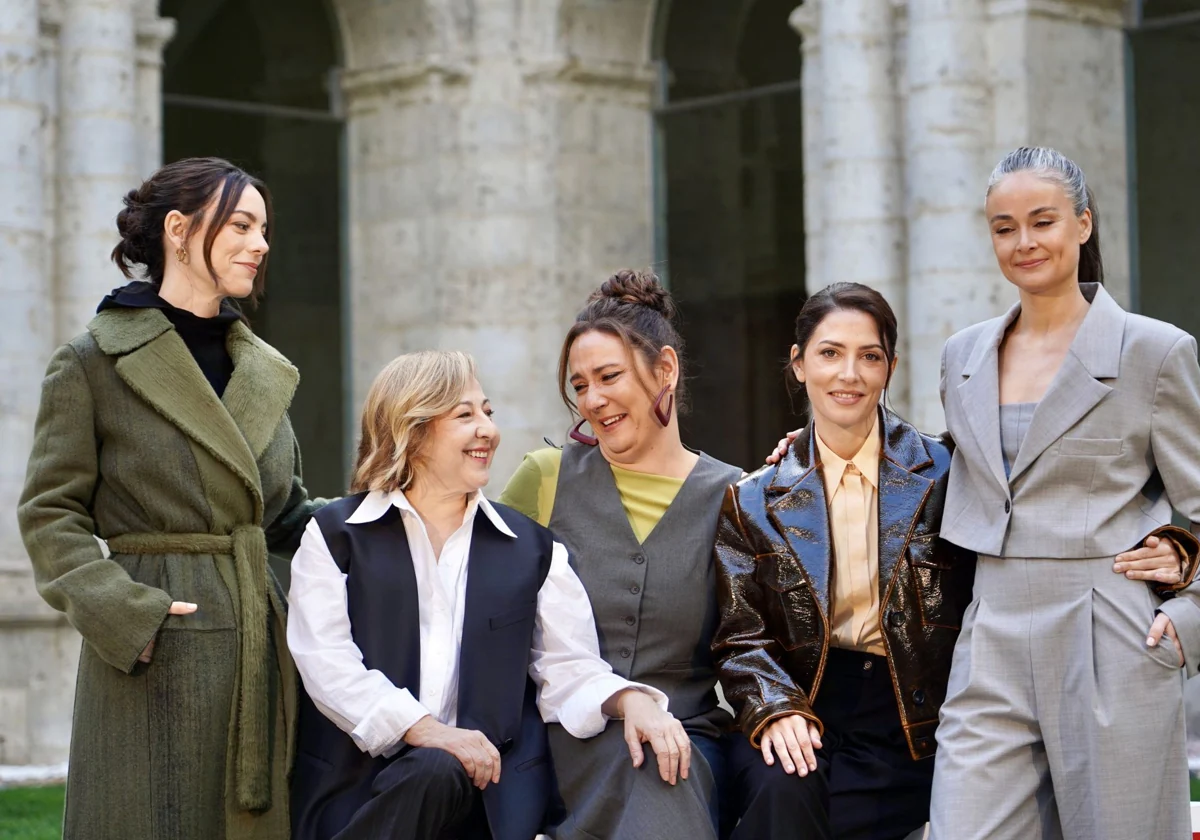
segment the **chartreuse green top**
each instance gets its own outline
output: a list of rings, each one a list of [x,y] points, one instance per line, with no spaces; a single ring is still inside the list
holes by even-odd
[[[545,448],[527,454],[501,494],[499,501],[530,517],[544,526],[548,525],[552,515],[562,454],[558,448]],[[623,508],[639,544],[645,541],[678,493],[685,479],[663,476],[632,471],[610,464]]]

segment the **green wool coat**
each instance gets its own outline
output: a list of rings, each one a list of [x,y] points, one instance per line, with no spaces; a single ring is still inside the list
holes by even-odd
[[[110,309],[97,314],[86,332],[58,350],[49,364],[18,519],[42,597],[67,617],[84,638],[77,682],[64,829],[65,840],[279,840],[289,835],[288,783],[296,709],[296,676],[285,645],[283,596],[266,563],[267,549],[292,550],[320,500],[310,500],[301,482],[299,453],[287,412],[300,376],[288,361],[239,322],[230,327],[226,344],[236,368],[222,398],[218,398],[168,319],[156,309]],[[197,603],[192,616],[167,616],[172,600]],[[137,662],[150,640],[156,640],[151,663]],[[108,542],[112,558],[106,559],[96,536]]]

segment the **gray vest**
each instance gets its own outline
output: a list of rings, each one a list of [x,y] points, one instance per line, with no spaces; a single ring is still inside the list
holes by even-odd
[[[741,477],[742,471],[703,454],[663,516],[643,544],[639,544],[623,508],[611,468],[598,449],[573,442],[564,446],[550,528],[571,553],[573,567],[587,590],[595,615],[601,653],[617,674],[652,686],[668,694],[671,712],[682,721],[716,711],[716,674],[710,647],[718,618],[715,596],[714,538],[725,489]]]

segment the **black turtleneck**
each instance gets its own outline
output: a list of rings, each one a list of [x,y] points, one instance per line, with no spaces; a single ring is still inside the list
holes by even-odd
[[[229,302],[223,302],[217,315],[205,318],[186,310],[175,307],[159,296],[156,286],[144,281],[135,281],[115,290],[103,299],[97,311],[116,308],[153,308],[161,310],[175,328],[218,397],[222,396],[235,367],[225,344],[229,326],[240,319],[240,314]]]

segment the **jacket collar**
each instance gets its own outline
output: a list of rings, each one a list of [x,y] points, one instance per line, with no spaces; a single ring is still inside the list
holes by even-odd
[[[222,398],[218,398],[169,320],[158,309],[114,309],[103,310],[87,326],[102,352],[115,358],[115,371],[136,394],[239,477],[254,497],[256,517],[262,516],[262,493],[257,461],[271,441],[289,407],[300,377],[297,370],[280,354],[261,340],[241,321],[230,325],[226,342],[235,369]]]
[[[403,492],[398,490],[389,492],[371,491],[367,495],[346,520],[347,524],[362,524],[379,520],[393,507],[408,515],[419,518],[419,514]],[[470,498],[463,520],[463,524],[474,521],[477,511],[482,511],[497,531],[513,539],[518,539],[516,535],[482,493],[478,491]]]
[[[815,595],[826,615],[830,615],[830,589],[833,563],[827,502],[818,450],[814,441],[813,426],[811,422],[802,431],[776,469],[766,492],[768,515],[777,531],[786,541],[792,553],[804,566]],[[881,406],[879,416],[883,431],[878,480],[879,548],[879,578],[881,603],[885,603],[895,574],[902,568],[900,564],[914,519],[920,512],[934,482],[919,472],[935,462],[919,432],[911,425]]]
[[[882,427],[881,463],[887,461],[909,473],[923,469],[934,462],[919,432],[911,425],[881,405],[878,409],[879,423]],[[820,456],[814,440],[813,425],[810,421],[801,431],[778,466],[770,483],[769,492],[776,493],[788,491],[814,468],[821,465]]]
[[[995,320],[979,338],[962,372],[963,380],[958,386],[970,430],[994,477],[1006,490],[1033,462],[1050,445],[1075,424],[1110,392],[1112,388],[1099,381],[1119,376],[1122,341],[1127,314],[1099,283],[1080,284],[1081,292],[1091,304],[1072,342],[1060,368],[1038,406],[1009,475],[1005,477],[999,437],[999,408],[998,351],[1006,332],[1020,314],[1020,303],[1016,304],[1002,317]]]

